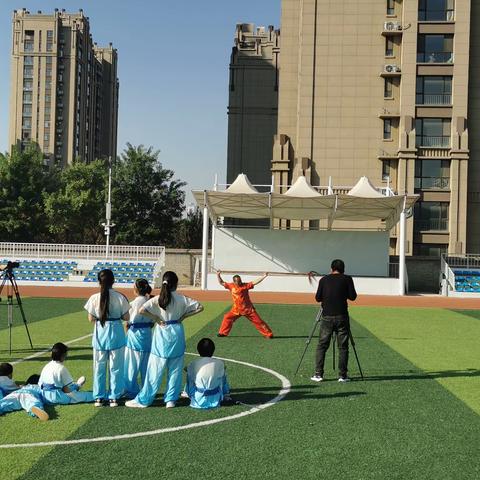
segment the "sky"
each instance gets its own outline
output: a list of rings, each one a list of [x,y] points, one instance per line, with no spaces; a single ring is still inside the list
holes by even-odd
[[[236,23],[252,23],[279,28],[281,0],[173,0],[65,0],[61,1],[39,0],[0,0],[0,110],[0,151],[8,151],[8,129],[12,11],[24,7],[31,12],[53,13],[55,7],[76,13],[81,7],[90,19],[92,38],[100,45],[107,45],[110,41],[118,51],[118,75],[120,83],[119,110],[118,151],[122,151],[127,142],[151,146],[161,151],[160,160],[164,166],[175,171],[176,177],[188,183],[186,190],[212,187],[215,173],[224,182],[226,170],[228,85],[228,68]],[[192,200],[188,194],[187,202]]]

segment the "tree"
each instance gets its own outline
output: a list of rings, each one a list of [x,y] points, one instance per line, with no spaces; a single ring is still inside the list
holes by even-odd
[[[32,143],[22,151],[18,148],[13,148],[11,154],[0,154],[0,241],[34,242],[43,241],[48,237],[47,223],[44,214],[44,194],[52,191],[57,188],[58,172],[54,169],[50,171],[44,164],[43,155],[37,145]]]
[[[115,243],[120,244],[155,245],[159,244],[169,246],[174,245],[177,234],[177,224],[181,218],[184,207],[185,194],[182,189],[186,184],[174,178],[174,171],[163,168],[159,160],[159,151],[155,151],[152,147],[146,148],[142,145],[134,146],[128,143],[126,148],[117,161],[114,170],[114,177],[112,197],[112,217],[116,226],[114,230]]]
[[[187,216],[178,222],[177,234],[175,244],[176,248],[199,249],[202,247],[203,221],[203,213],[197,206],[196,208],[187,212]],[[211,229],[211,223],[209,220],[209,232]]]
[[[48,228],[53,237],[54,241],[62,243],[91,243],[96,244],[104,242],[104,232],[101,223],[105,216],[106,189],[108,176],[108,169],[104,160],[96,160],[88,164],[78,161],[69,166],[60,173],[59,188],[55,191],[44,195],[45,211],[49,224]]]

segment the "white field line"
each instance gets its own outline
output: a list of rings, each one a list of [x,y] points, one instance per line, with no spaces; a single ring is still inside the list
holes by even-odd
[[[275,377],[281,381],[282,386],[277,396],[265,403],[255,406],[244,412],[229,416],[173,427],[164,428],[147,431],[108,436],[89,438],[43,442],[30,443],[8,444],[0,445],[0,449],[24,448],[43,447],[61,446],[121,440],[144,437],[208,426],[223,422],[237,419],[251,415],[274,405],[279,402],[290,392],[291,384],[289,380],[281,374],[271,369],[250,363],[226,358],[216,357],[227,362],[234,363],[263,371]],[[186,353],[190,355],[195,355],[197,354]]]
[[[51,351],[51,349],[48,349],[41,351],[23,358],[16,361],[12,362],[12,366],[23,362],[28,360],[43,356]],[[68,345],[81,341],[92,336],[92,334],[88,334],[66,342],[63,342],[67,345]]]

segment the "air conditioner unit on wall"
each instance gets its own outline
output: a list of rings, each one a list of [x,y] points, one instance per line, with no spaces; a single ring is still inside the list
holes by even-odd
[[[401,26],[400,22],[394,22],[390,21],[384,23],[384,30],[387,31],[397,31],[402,30],[402,26]]]
[[[388,64],[384,65],[384,72],[387,73],[397,73],[401,71],[400,67],[395,64]]]

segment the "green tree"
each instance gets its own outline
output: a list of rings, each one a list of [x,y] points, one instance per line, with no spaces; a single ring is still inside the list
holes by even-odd
[[[50,170],[44,165],[43,156],[37,145],[32,143],[23,151],[14,147],[11,154],[0,154],[0,241],[33,242],[48,240],[48,232],[47,223],[44,213],[44,195],[58,187],[58,172],[54,169]]]
[[[62,171],[60,177],[59,188],[55,191],[44,195],[45,207],[45,213],[49,224],[48,228],[54,241],[62,243],[104,243],[104,232],[101,223],[105,216],[106,189],[108,174],[108,168],[103,160],[96,160],[88,164],[78,161]]]
[[[188,211],[186,217],[182,219],[178,222],[176,241],[175,242],[175,247],[179,248],[196,249],[200,249],[202,246],[203,222],[203,215],[201,210],[197,206],[195,209]],[[209,220],[209,233],[211,230],[211,223]]]
[[[161,245],[171,246],[175,244],[178,222],[181,218],[184,208],[185,194],[182,189],[186,184],[174,178],[174,171],[164,168],[159,161],[159,151],[155,151],[152,147],[146,148],[142,145],[134,146],[128,143],[126,148],[118,159],[114,168],[114,176],[112,200],[112,213],[113,221],[116,225],[114,232],[114,240],[116,244]]]

